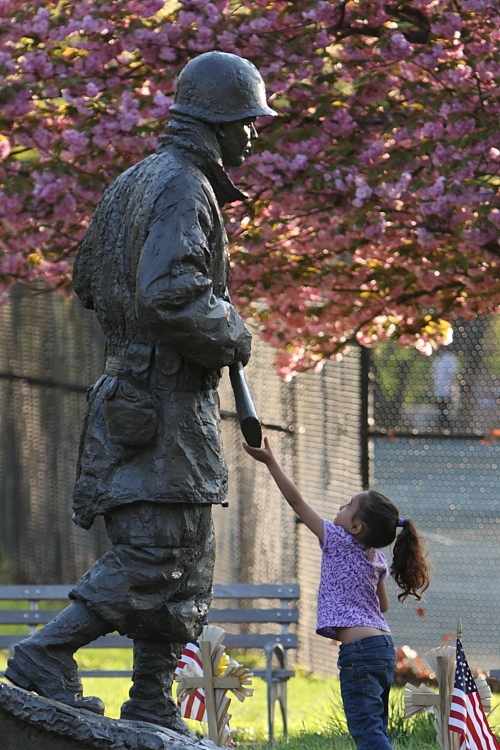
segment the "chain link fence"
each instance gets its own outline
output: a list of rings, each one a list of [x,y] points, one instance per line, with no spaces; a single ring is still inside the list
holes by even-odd
[[[487,670],[500,667],[500,497],[496,486],[500,459],[500,316],[456,326],[449,362],[435,367],[440,355],[427,356],[386,343],[371,351],[350,348],[341,362],[328,362],[320,373],[306,373],[284,384],[273,370],[273,352],[256,337],[247,375],[257,409],[277,456],[319,513],[332,519],[341,503],[365,484],[387,493],[400,507],[402,515],[414,519],[426,540],[434,578],[422,602],[397,603],[397,590],[389,583],[391,602],[388,618],[398,646],[407,645],[421,655],[453,637],[459,616],[463,620],[465,650],[472,667]],[[76,580],[109,545],[100,518],[88,533],[71,523],[71,497],[87,387],[101,375],[104,343],[93,314],[83,310],[77,301],[18,287],[11,302],[0,309],[0,579],[5,582],[68,583]],[[336,646],[314,634],[320,551],[315,538],[294,517],[264,467],[244,454],[228,377],[224,376],[220,389],[223,437],[230,475],[228,508],[214,508],[218,547],[216,575],[217,582],[300,582],[301,590],[298,661],[307,668],[324,674],[335,672]],[[448,397],[436,390],[447,378]]]
[[[71,499],[87,388],[102,372],[104,342],[93,314],[83,310],[78,301],[19,287],[8,304],[0,309],[0,574],[2,582],[33,583],[73,583],[109,546],[100,517],[89,532],[81,530],[71,522]],[[217,544],[216,581],[220,583],[240,582],[267,583],[300,582],[301,588],[298,661],[313,671],[335,672],[336,650],[329,641],[314,635],[317,585],[319,578],[320,551],[316,539],[297,522],[262,464],[253,461],[243,450],[229,379],[224,375],[220,389],[223,439],[229,468],[228,508],[214,507]],[[342,362],[328,363],[320,374],[305,373],[289,384],[281,382],[273,366],[273,351],[255,336],[252,357],[246,372],[257,409],[278,458],[300,486],[305,496],[327,517],[334,516],[340,502],[360,488],[359,348],[350,349]]]
[[[397,644],[409,646],[420,654],[455,637],[458,618],[462,618],[464,647],[471,667],[487,671],[500,668],[500,495],[498,488],[500,456],[500,317],[484,317],[471,323],[454,325],[454,343],[428,358],[412,350],[403,350],[390,343],[380,345],[370,353],[369,384],[371,395],[370,421],[367,432],[370,442],[370,485],[391,497],[400,507],[402,515],[414,520],[425,538],[432,567],[432,582],[421,603],[408,602],[404,607],[397,603],[395,586],[391,586],[391,607],[388,616]]]
[[[98,523],[88,534],[71,523],[71,499],[76,467],[76,459],[87,388],[96,378],[102,367],[102,341],[93,318],[70,301],[54,295],[19,287],[8,304],[0,309],[0,563],[4,580],[22,583],[71,582],[96,559],[107,544],[103,524]]]

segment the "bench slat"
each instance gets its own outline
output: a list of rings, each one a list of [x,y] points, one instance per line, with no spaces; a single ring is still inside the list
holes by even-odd
[[[48,585],[34,586],[12,585],[4,585],[0,586],[0,599],[9,601],[24,600],[28,600],[40,601],[45,599],[50,600],[59,600],[63,601],[67,599],[69,591],[73,588],[71,585],[65,584],[63,585]]]
[[[209,623],[281,623],[285,625],[298,622],[298,608],[276,608],[260,609],[255,607],[250,609],[230,608],[226,609],[214,608],[209,610]],[[214,599],[274,599],[297,600],[299,596],[299,586],[295,584],[276,585],[272,584],[214,584]],[[8,601],[61,602],[61,610],[67,605],[67,594],[71,589],[71,585],[43,585],[39,586],[9,585],[0,587],[0,599]],[[270,643],[281,643],[284,648],[297,648],[297,635],[288,633],[274,634],[261,633],[235,634],[226,633],[225,644],[228,648],[263,648]],[[0,610],[0,624],[7,625],[23,624],[31,626],[48,623],[60,610],[19,609],[21,610]],[[132,646],[132,639],[114,634],[109,634],[98,639],[88,646],[96,648],[128,648]],[[27,635],[13,635],[0,635],[0,648],[11,648]]]
[[[7,625],[19,625],[23,624],[28,625],[34,625],[45,624],[52,620],[61,610],[0,610],[0,624]]]
[[[284,599],[294,600],[299,598],[299,584],[283,584],[279,585],[269,584],[214,584],[214,598],[219,599],[243,598]],[[15,585],[0,585],[0,600],[31,600],[40,601],[45,599],[50,600],[66,600],[72,587],[69,583],[60,585],[43,585],[37,586]]]
[[[108,634],[99,638],[83,647],[84,648],[133,648],[133,641],[125,636],[121,636],[117,634]],[[10,635],[0,635],[0,649],[10,649],[22,640],[28,638],[30,634],[12,634]]]
[[[224,640],[224,645],[228,648],[263,648],[270,643],[281,643],[285,649],[293,648],[297,648],[298,644],[297,635],[288,633],[282,634],[234,634],[226,633]],[[83,648],[132,648],[134,642],[125,636],[111,634],[101,637],[87,645]],[[0,635],[0,649],[10,649],[22,640],[28,637],[28,634],[14,634],[12,635]]]
[[[268,643],[278,643],[283,645],[286,649],[298,647],[298,639],[296,635],[287,633],[281,634],[234,634],[226,633],[223,643],[228,648],[259,648],[263,649]]]
[[[133,675],[131,670],[78,670],[79,676],[85,678],[97,677],[110,678],[129,678]]]
[[[112,633],[100,637],[88,644],[85,648],[133,648],[133,640],[125,636],[123,636],[116,633]]]
[[[295,676],[295,670],[277,669],[273,668],[272,673],[272,682],[281,682]],[[266,679],[266,670],[262,669],[253,669],[249,671],[251,671],[255,677],[262,679]]]
[[[208,619],[210,623],[298,623],[298,612],[297,608],[289,609],[219,609],[215,608],[209,610]],[[45,624],[52,620],[61,610],[0,610],[0,624],[5,625],[36,625]]]
[[[20,635],[0,635],[0,649],[10,649],[22,640],[28,637],[28,634]]]
[[[279,609],[223,609],[211,608],[208,613],[208,621],[212,623],[287,623],[285,624],[298,622],[298,608],[288,609],[283,608]]]
[[[283,584],[279,585],[263,584],[214,584],[214,598],[222,599],[227,598],[258,598],[281,599],[299,599],[299,584]]]

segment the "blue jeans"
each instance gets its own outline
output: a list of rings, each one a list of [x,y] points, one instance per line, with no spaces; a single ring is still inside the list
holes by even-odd
[[[388,634],[387,636],[373,636],[340,646],[338,661],[342,699],[349,731],[356,744],[357,750],[390,750],[392,746],[387,733],[389,694],[395,671],[396,654],[392,637]]]

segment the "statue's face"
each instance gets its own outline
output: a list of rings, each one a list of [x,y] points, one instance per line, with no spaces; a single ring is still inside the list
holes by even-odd
[[[225,167],[237,167],[242,165],[246,157],[250,154],[252,143],[258,136],[254,126],[255,118],[247,118],[225,123],[219,123],[216,127],[217,138],[221,149],[223,163]]]

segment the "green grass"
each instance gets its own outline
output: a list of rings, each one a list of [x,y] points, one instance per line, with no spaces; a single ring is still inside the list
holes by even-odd
[[[296,675],[288,684],[288,701],[289,739],[288,743],[279,740],[282,727],[278,707],[276,709],[276,735],[278,739],[273,745],[273,750],[354,750],[354,744],[348,735],[341,703],[338,680],[334,678],[325,679],[315,675],[307,675],[299,668]],[[233,698],[230,709],[232,716],[230,723],[237,743],[261,750],[267,750],[270,744],[266,742],[267,732],[266,687],[262,680],[255,679],[253,683],[254,695],[241,703]],[[421,714],[410,719],[404,719],[402,689],[393,689],[391,696],[391,708],[390,729],[394,750],[438,750],[432,716],[428,714]],[[122,678],[105,679],[99,678],[85,678],[84,683],[85,695],[99,695],[106,703],[106,714],[112,718],[118,718],[121,704],[127,699],[130,681]],[[117,649],[102,650],[82,649],[77,653],[80,669],[103,668],[127,669],[131,667],[131,652]],[[500,694],[493,695],[494,710],[489,723],[498,733],[500,729]],[[0,671],[5,668],[7,653],[0,651]],[[249,659],[237,655],[238,660],[243,661],[249,666],[260,666]],[[191,728],[198,732],[203,725],[191,722]]]

